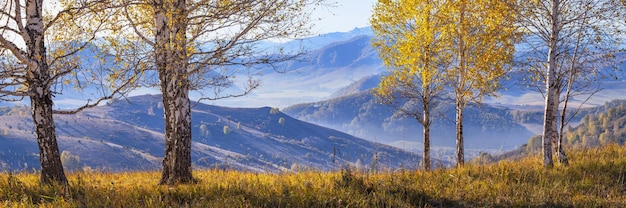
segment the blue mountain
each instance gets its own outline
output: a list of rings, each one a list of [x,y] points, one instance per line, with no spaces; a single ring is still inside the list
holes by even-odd
[[[359,164],[360,168],[367,168],[374,163],[380,168],[396,169],[401,168],[416,168],[421,158],[417,154],[393,147],[365,140],[334,130],[298,120],[272,108],[227,108],[196,103],[192,111],[192,124],[193,132],[192,157],[194,168],[224,168],[260,172],[288,172],[295,168],[308,168],[325,171]],[[161,97],[157,95],[144,95],[110,102],[106,105],[87,110],[75,115],[59,115],[55,117],[60,148],[80,158],[81,165],[104,171],[157,170],[160,166],[164,150],[163,133],[164,124]],[[37,169],[38,165],[37,147],[33,131],[28,107],[3,108],[0,118],[0,146],[0,170],[8,171]]]

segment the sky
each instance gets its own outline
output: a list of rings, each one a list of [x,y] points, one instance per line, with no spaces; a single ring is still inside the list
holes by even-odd
[[[337,6],[328,8],[318,8],[314,16],[315,19],[321,18],[321,20],[317,20],[313,23],[315,24],[314,31],[321,34],[333,32],[346,32],[358,27],[365,27],[369,25],[369,18],[371,14],[372,8],[376,0],[337,0]]]
[[[322,34],[336,32],[347,32],[352,30],[355,28],[360,28],[369,26],[369,19],[371,15],[373,6],[377,0],[326,0],[329,2],[336,2],[335,6],[327,7],[318,7],[313,14],[314,23],[313,32],[315,34]],[[152,90],[144,91],[139,90],[137,93],[141,94],[146,93],[150,93],[155,94],[160,92]],[[58,101],[57,105],[64,104],[63,101]],[[74,100],[68,100],[69,103],[74,103]]]

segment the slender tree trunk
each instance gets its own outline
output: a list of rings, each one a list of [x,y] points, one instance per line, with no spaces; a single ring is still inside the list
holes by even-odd
[[[551,32],[549,41],[548,56],[548,66],[546,84],[546,93],[544,117],[543,134],[542,140],[543,145],[544,167],[553,167],[552,150],[552,140],[556,138],[556,127],[557,111],[554,110],[558,108],[558,94],[557,96],[558,87],[556,81],[556,55],[557,45],[559,34],[559,14],[558,16],[560,0],[551,0]]]
[[[568,165],[569,163],[569,161],[566,153],[563,146],[563,133],[559,133],[558,136],[556,146],[557,146],[556,151],[556,157],[558,162],[563,165]]]
[[[464,165],[464,148],[463,127],[463,110],[464,106],[462,102],[458,100],[456,102],[456,136],[457,158],[457,167],[460,167]]]
[[[554,117],[560,120],[558,122],[554,122],[554,132],[553,134],[555,137],[553,141],[555,142],[555,149],[556,157],[558,162],[563,165],[567,165],[569,162],[563,146],[563,140],[565,121],[566,112],[569,98],[569,93],[570,95],[569,88],[570,87],[568,84],[568,91],[566,92],[566,96],[563,107],[563,110],[559,113],[558,104],[554,105],[555,109],[553,110],[558,114]],[[555,93],[558,100],[560,92]],[[572,80],[571,76],[569,80]]]
[[[424,128],[423,131],[424,146],[423,157],[423,167],[425,171],[430,171],[432,166],[430,154],[430,128],[431,124],[430,115],[430,101],[432,97],[432,93],[431,89],[433,80],[432,81],[432,76],[428,76],[422,75],[422,94],[423,116],[420,122]],[[431,66],[431,60],[430,56],[429,58],[422,58],[422,62],[424,63],[426,69],[430,70]],[[428,11],[426,18],[426,30],[431,32],[430,23],[430,11]],[[430,46],[426,44],[425,51],[429,53],[433,53]]]
[[[465,106],[464,95],[466,91],[466,72],[467,68],[466,63],[466,49],[464,37],[466,37],[464,23],[465,25],[465,6],[466,2],[459,2],[460,4],[459,24],[458,41],[458,54],[459,64],[457,85],[455,90],[456,98],[455,105],[456,113],[456,117],[455,121],[456,125],[456,136],[457,158],[457,162],[456,166],[460,167],[464,165],[464,152],[463,129],[463,110]]]
[[[542,142],[543,154],[544,158],[543,162],[545,167],[553,167],[553,162],[552,153],[553,151],[552,144],[557,137],[556,132],[554,129],[556,126],[556,118],[554,114],[554,109],[553,106],[557,105],[554,101],[554,92],[549,92],[551,93],[546,93],[546,105],[544,115],[544,121]],[[548,87],[548,91],[551,91],[549,85]],[[547,79],[550,80],[550,78]]]
[[[30,84],[29,89],[34,128],[39,150],[41,169],[40,184],[49,184],[58,183],[64,185],[68,183],[61,161],[57,142],[54,122],[53,117],[53,104],[49,84],[51,77],[48,66],[43,30],[42,7],[42,0],[28,0],[26,3],[26,13],[27,23],[26,28],[28,36],[24,38],[28,49],[28,58],[33,62],[29,66],[26,78],[28,83]]]
[[[431,166],[430,147],[430,123],[431,125],[430,116],[430,110],[429,106],[430,104],[428,99],[424,99],[423,123],[422,123],[424,128],[423,132],[424,142],[423,163],[424,170],[429,171],[431,170]]]
[[[161,86],[165,120],[165,150],[163,164],[162,177],[159,184],[171,185],[181,183],[190,183],[195,182],[192,175],[191,162],[191,145],[192,141],[191,128],[191,116],[190,111],[191,107],[188,95],[189,91],[189,82],[187,74],[186,27],[186,16],[185,12],[186,4],[185,0],[178,0],[172,5],[159,0],[155,16],[156,26],[156,44],[155,48],[156,58],[156,64]]]
[[[564,149],[563,144],[563,138],[565,133],[566,117],[567,109],[573,86],[576,74],[579,74],[577,64],[579,52],[579,48],[581,45],[581,41],[583,37],[582,30],[579,30],[576,38],[576,42],[574,52],[569,71],[568,70],[569,76],[565,96],[563,107],[560,116],[560,126],[558,136],[556,152],[557,156],[557,160],[560,164],[564,165],[568,165],[569,161]],[[587,15],[586,11],[583,20],[587,19]],[[581,28],[584,21],[580,21]]]

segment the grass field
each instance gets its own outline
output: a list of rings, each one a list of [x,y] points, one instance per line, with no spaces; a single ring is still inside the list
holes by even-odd
[[[101,173],[73,173],[69,175],[70,184],[68,188],[57,186],[38,186],[38,175],[29,173],[9,174],[0,174],[0,207],[215,207],[530,207],[626,207],[626,147],[611,145],[606,147],[570,152],[571,165],[567,167],[557,166],[551,169],[542,168],[539,155],[514,162],[501,162],[489,165],[468,165],[462,168],[442,169],[429,172],[417,171],[407,171],[388,173],[365,173],[346,171],[328,173],[322,172],[311,172],[276,174],[262,174],[215,170],[202,170],[193,172],[200,183],[194,185],[158,186],[159,172]]]

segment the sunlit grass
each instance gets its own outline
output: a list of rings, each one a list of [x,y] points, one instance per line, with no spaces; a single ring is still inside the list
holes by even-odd
[[[311,172],[276,174],[262,174],[215,170],[204,170],[193,172],[200,183],[192,185],[157,186],[160,174],[156,172],[107,173],[73,173],[69,175],[70,185],[68,189],[58,186],[38,186],[38,175],[25,173],[13,174],[0,174],[0,207],[209,207],[512,207],[560,206],[569,207],[626,207],[626,148],[615,145],[605,147],[578,151],[570,153],[571,163],[568,167],[557,166],[551,169],[544,169],[538,156],[528,158],[515,162],[504,162],[488,165],[468,165],[462,168],[436,170],[431,172],[415,171],[405,171],[390,173],[365,173],[346,171],[328,173],[320,172]]]

